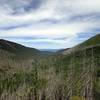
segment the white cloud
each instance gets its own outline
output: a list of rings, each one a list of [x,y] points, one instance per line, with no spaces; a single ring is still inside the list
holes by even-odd
[[[77,44],[78,42],[71,38],[74,38],[78,36],[78,34],[88,32],[96,29],[100,29],[100,18],[99,20],[100,14],[100,1],[98,0],[75,0],[40,0],[42,3],[38,9],[34,10],[31,9],[29,12],[25,11],[24,11],[25,9],[21,6],[25,5],[25,6],[29,5],[32,0],[14,0],[13,6],[12,3],[11,2],[9,3],[5,0],[5,2],[2,2],[0,6],[0,38],[15,36],[14,37],[22,36],[26,37],[30,36],[34,37],[34,36],[38,38],[39,37],[43,37],[47,39],[45,39],[39,40],[41,39],[35,40],[31,40],[34,42],[42,41],[45,42],[57,43],[59,44],[59,48]],[[21,7],[22,13],[13,15],[14,9],[13,10],[14,5],[19,6]],[[51,40],[54,38],[60,38],[58,37],[62,38],[66,37],[68,39],[64,40]],[[8,27],[10,27],[11,28],[8,30],[3,30]],[[11,29],[14,25],[15,27]],[[53,22],[53,21],[57,21],[58,22]],[[94,31],[93,31],[94,33],[96,32]],[[26,25],[28,26],[23,26]],[[15,26],[20,26],[18,27]],[[74,42],[71,41],[73,40]]]
[[[28,27],[20,28],[4,31],[1,31],[1,33],[4,33],[0,36],[3,37],[9,36],[7,37],[12,36],[25,36],[23,37],[32,36],[42,36],[46,38],[54,38],[61,37],[59,38],[66,37],[70,37],[74,35],[75,35],[82,30],[82,27],[78,25],[78,27],[73,25],[74,24],[69,25],[71,24],[67,25],[66,24],[64,25],[60,24],[60,26],[58,23],[57,25],[53,25],[45,26],[46,25],[42,26],[44,25],[38,26],[39,25],[35,26],[33,25]]]

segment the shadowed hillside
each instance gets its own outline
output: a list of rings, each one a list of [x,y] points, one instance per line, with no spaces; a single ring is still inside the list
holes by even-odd
[[[26,55],[26,56],[30,55],[31,57],[31,55],[35,55],[39,53],[40,51],[36,49],[32,48],[29,48],[19,44],[12,42],[6,40],[0,39],[0,49],[4,50],[8,52],[13,53],[17,55]]]

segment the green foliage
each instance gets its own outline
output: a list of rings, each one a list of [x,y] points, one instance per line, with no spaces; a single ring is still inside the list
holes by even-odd
[[[74,96],[70,99],[73,100],[86,100],[82,97],[78,96]]]
[[[97,35],[93,37],[79,45],[80,46],[82,47],[87,46],[100,45],[100,34],[97,34]]]

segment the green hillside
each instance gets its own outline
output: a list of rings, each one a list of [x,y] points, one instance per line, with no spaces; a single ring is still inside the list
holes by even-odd
[[[100,45],[100,34],[97,34],[97,35],[91,38],[79,45],[77,46],[83,47],[87,46]]]
[[[88,49],[92,47],[97,47],[98,46],[99,48],[100,44],[100,34],[97,35],[89,39],[78,45],[77,45],[74,47],[64,50],[61,51],[63,52],[59,52],[57,53],[61,53],[65,55],[70,54],[70,53],[79,51],[84,49]]]

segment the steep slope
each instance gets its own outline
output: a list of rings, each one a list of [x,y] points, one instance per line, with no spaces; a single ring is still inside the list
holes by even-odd
[[[66,55],[67,54],[69,54],[73,52],[79,51],[84,49],[88,49],[92,47],[96,47],[100,46],[100,34],[97,34],[97,35],[93,37],[82,43],[72,48],[64,50],[62,53]]]
[[[10,53],[12,53],[16,55],[18,55],[22,56],[20,55],[25,56],[29,56],[27,55],[31,56],[29,55],[35,55],[39,53],[40,51],[36,49],[32,48],[29,48],[19,44],[12,42],[6,40],[0,39],[0,49],[6,51]]]
[[[100,34],[97,34],[97,35],[91,38],[79,45],[77,46],[83,47],[87,46],[100,45]]]

